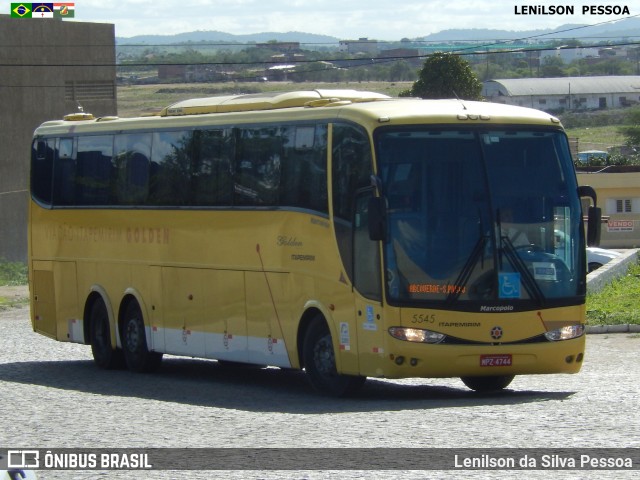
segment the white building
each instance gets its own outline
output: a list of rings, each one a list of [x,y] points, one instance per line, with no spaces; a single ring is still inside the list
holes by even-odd
[[[496,79],[483,82],[482,94],[489,101],[506,104],[529,107],[547,111],[576,110],[587,110],[626,107],[640,103],[640,76],[597,76],[592,77],[531,78],[519,79]]]
[[[599,56],[599,48],[564,48],[558,47],[558,48],[541,52],[540,57],[540,61],[543,62],[545,58],[549,57],[560,58],[563,62],[568,64],[575,60],[585,59],[586,58]]]
[[[339,51],[354,54],[362,53],[373,54],[377,54],[378,50],[378,40],[371,40],[367,38],[360,38],[357,40],[339,40]]]

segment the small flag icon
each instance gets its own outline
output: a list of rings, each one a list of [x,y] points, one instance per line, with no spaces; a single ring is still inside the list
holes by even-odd
[[[53,3],[32,3],[32,18],[53,18]]]
[[[75,13],[75,3],[54,3],[53,6],[54,14],[54,18],[73,18]]]
[[[31,18],[31,3],[11,3],[11,17],[18,18],[26,17]]]

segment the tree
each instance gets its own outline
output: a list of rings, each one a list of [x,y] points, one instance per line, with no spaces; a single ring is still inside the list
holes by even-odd
[[[565,66],[563,60],[559,57],[553,56],[549,56],[544,58],[543,63],[541,69],[541,77],[549,78],[562,77],[566,76],[566,73],[564,69]]]
[[[619,128],[619,132],[623,134],[626,137],[627,145],[634,146],[640,145],[640,107],[636,107],[628,111],[625,120],[626,126]]]
[[[400,96],[408,96],[433,99],[457,97],[461,99],[472,100],[480,100],[482,85],[473,71],[469,63],[458,55],[448,53],[436,52],[426,59],[420,72],[418,80],[414,82],[412,88],[401,93]]]

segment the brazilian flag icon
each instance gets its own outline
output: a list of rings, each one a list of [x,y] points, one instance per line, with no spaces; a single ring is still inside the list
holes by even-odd
[[[11,17],[20,18],[24,17],[31,18],[31,3],[11,3]]]

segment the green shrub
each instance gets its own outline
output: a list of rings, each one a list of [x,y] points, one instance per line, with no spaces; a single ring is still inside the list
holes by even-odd
[[[8,286],[24,285],[28,283],[28,277],[27,264],[20,262],[9,262],[0,258],[0,285],[10,285]]]
[[[587,324],[594,325],[635,324],[640,324],[640,304],[637,299],[640,298],[640,264],[637,263],[630,266],[627,275],[614,281],[599,292],[587,295]]]

